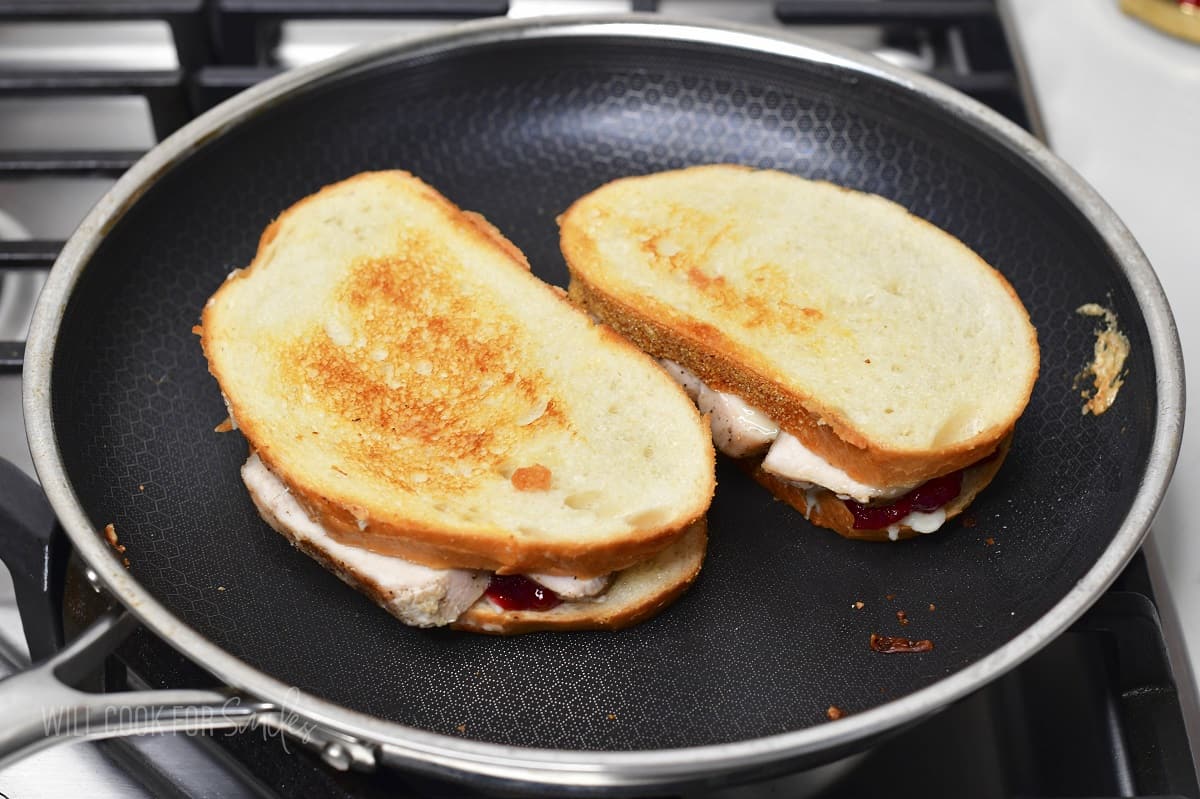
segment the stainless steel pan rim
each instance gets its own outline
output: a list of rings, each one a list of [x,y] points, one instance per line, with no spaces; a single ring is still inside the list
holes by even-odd
[[[33,459],[46,494],[73,543],[107,588],[148,628],[231,686],[377,749],[383,762],[437,774],[467,774],[483,780],[601,788],[678,784],[735,773],[748,775],[811,753],[844,746],[930,714],[1012,669],[1066,629],[1116,577],[1142,542],[1169,482],[1181,442],[1184,399],[1182,351],[1166,297],[1144,254],[1112,210],[1081,177],[1020,128],[984,106],[932,80],[841,47],[742,26],[677,22],[635,14],[467,23],[443,34],[362,49],[278,76],[216,107],[165,140],[132,167],[99,202],[64,246],[37,305],[27,347],[24,372],[24,412]],[[1099,232],[1118,259],[1145,316],[1157,378],[1156,423],[1148,466],[1138,493],[1108,550],[1065,597],[1027,630],[980,661],[924,689],[836,722],[747,741],[682,749],[622,752],[569,751],[519,748],[453,738],[378,719],[302,693],[235,658],[171,614],[124,569],[97,534],[69,483],[55,439],[50,400],[51,374],[58,330],[69,296],[103,236],[156,178],[210,138],[317,80],[379,63],[471,45],[530,39],[598,36],[700,43],[830,65],[886,81],[926,99],[970,124],[980,135],[1023,159],[1058,187]]]

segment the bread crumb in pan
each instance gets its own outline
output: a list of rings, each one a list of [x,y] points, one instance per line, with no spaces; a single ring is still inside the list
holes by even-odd
[[[826,715],[829,720],[834,721],[843,718],[845,714],[845,711],[835,705],[830,705],[826,711]]]
[[[1114,402],[1127,374],[1125,363],[1130,351],[1130,341],[1117,327],[1117,316],[1110,310],[1095,303],[1088,303],[1076,309],[1076,313],[1087,316],[1103,318],[1104,326],[1096,330],[1092,361],[1076,376],[1073,385],[1076,389],[1091,376],[1092,388],[1081,391],[1081,396],[1086,400],[1080,413],[1098,416],[1106,412]]]
[[[113,523],[107,523],[103,529],[104,535],[107,542],[112,549],[119,554],[126,553],[126,547],[119,542],[118,536]],[[121,557],[122,564],[126,569],[130,568],[131,564],[128,557]]]
[[[113,523],[108,523],[104,528],[105,537],[110,546],[119,553],[125,553],[126,547],[120,543]]]
[[[905,625],[909,624],[909,620],[905,611],[901,610],[897,610],[896,615],[898,620],[901,625]]]
[[[915,640],[899,637],[882,636],[872,633],[869,640],[869,645],[872,651],[883,653],[918,653],[931,651],[934,647],[932,641],[927,639],[921,640]]]
[[[863,609],[865,607],[865,603],[860,600],[853,603],[852,608],[859,610]]]

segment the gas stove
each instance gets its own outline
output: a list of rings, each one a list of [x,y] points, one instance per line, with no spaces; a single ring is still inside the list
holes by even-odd
[[[190,118],[267,77],[362,43],[427,33],[479,17],[638,11],[763,25],[856,47],[895,64],[931,75],[991,106],[1036,135],[1057,142],[1034,101],[1027,62],[1036,62],[1024,20],[1048,13],[1029,2],[981,0],[443,0],[316,2],[304,0],[116,0],[79,4],[0,0],[0,362],[0,455],[32,473],[20,413],[21,338],[45,271],[83,214],[139,155]],[[1200,796],[1186,725],[1200,721],[1170,575],[1152,547],[1134,559],[1120,579],[1074,627],[1021,667],[980,691],[869,751],[824,768],[764,783],[702,794],[723,797],[786,796]],[[53,749],[0,772],[0,796],[89,796],[477,796],[456,785],[399,773],[363,774],[334,771],[309,752],[252,731],[231,735],[145,737]],[[0,675],[29,662],[7,574],[0,570]],[[105,672],[108,688],[141,683],[116,658]],[[195,681],[198,669],[180,658],[177,675],[156,675],[157,680]],[[139,632],[130,646],[166,646]],[[1045,117],[1056,123],[1062,115],[1057,106]]]

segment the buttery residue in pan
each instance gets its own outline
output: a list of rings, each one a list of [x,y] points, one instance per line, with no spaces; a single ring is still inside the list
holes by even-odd
[[[1096,303],[1088,303],[1076,309],[1077,313],[1086,316],[1103,318],[1103,328],[1097,328],[1092,361],[1076,376],[1073,385],[1077,388],[1091,378],[1092,386],[1079,392],[1085,401],[1081,411],[1085,416],[1089,413],[1098,416],[1107,411],[1114,402],[1127,374],[1125,363],[1130,351],[1129,339],[1118,329],[1116,313]]]

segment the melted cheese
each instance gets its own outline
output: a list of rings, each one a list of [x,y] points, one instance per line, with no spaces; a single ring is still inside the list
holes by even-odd
[[[852,499],[863,504],[900,498],[921,483],[892,486],[876,486],[859,481],[803,445],[795,436],[781,431],[778,425],[765,414],[734,395],[710,389],[695,373],[672,361],[663,359],[660,363],[708,417],[715,444],[720,451],[732,457],[744,457],[768,450],[761,466],[765,470],[805,491],[805,517],[809,516],[818,502],[817,493],[822,488],[834,492],[840,500]],[[919,533],[932,533],[944,524],[946,515],[943,507],[929,513],[913,511],[887,529],[890,540],[897,541],[901,527],[908,527]]]
[[[804,489],[815,486],[829,489],[843,499],[851,498],[863,503],[902,496],[916,485],[890,486],[874,486],[860,482],[804,446],[797,438],[780,430],[779,425],[762,412],[737,396],[709,388],[699,377],[686,368],[665,358],[660,362],[668,373],[680,384],[709,420],[715,444],[720,451],[732,457],[745,457],[769,449],[762,465],[763,469]]]
[[[908,485],[882,487],[867,484],[857,480],[807,448],[795,437],[787,433],[781,433],[771,447],[762,464],[763,470],[802,487],[813,485],[823,487],[837,494],[840,499],[853,499],[864,504],[876,500],[892,499],[903,495],[916,486]]]
[[[524,575],[529,579],[552,591],[564,600],[574,600],[594,598],[604,593],[612,582],[613,575],[609,574],[594,578],[584,579],[572,576],[549,575],[532,573]]]
[[[715,445],[721,452],[732,457],[744,457],[764,451],[779,434],[780,427],[764,413],[735,395],[711,389],[689,370],[670,360],[659,361],[666,370],[684,389],[697,405],[702,414],[707,416]]]
[[[936,532],[944,523],[946,519],[946,514],[944,506],[930,512],[912,511],[896,523],[886,527],[890,541],[897,541],[902,527],[908,527],[918,533],[925,534]]]

